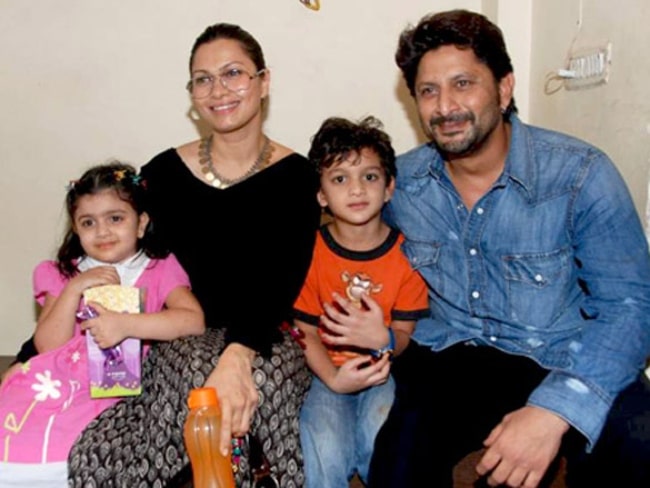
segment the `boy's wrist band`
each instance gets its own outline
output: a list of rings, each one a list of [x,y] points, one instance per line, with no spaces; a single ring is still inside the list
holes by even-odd
[[[395,335],[393,330],[389,325],[388,329],[389,337],[389,343],[385,346],[381,348],[375,350],[371,350],[370,353],[374,358],[379,359],[385,354],[387,353],[392,356],[394,352],[396,343]]]

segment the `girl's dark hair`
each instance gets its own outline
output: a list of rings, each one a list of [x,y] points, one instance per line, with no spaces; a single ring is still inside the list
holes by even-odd
[[[370,149],[376,153],[385,172],[387,182],[396,177],[395,152],[388,134],[382,130],[383,126],[380,120],[372,116],[368,116],[356,123],[340,117],[332,117],[325,120],[317,132],[312,138],[308,158],[320,175],[322,170],[347,159],[350,153],[358,153],[365,148]]]
[[[474,12],[458,9],[426,16],[414,27],[410,27],[404,30],[400,36],[395,59],[401,71],[412,96],[415,96],[415,81],[421,58],[429,51],[448,45],[453,45],[460,49],[471,49],[477,58],[489,68],[495,79],[499,81],[508,74],[513,72],[512,64],[506,48],[501,30],[484,16]],[[504,119],[508,119],[511,113],[518,112],[513,97],[504,114]]]
[[[196,51],[202,45],[220,39],[229,39],[239,42],[242,48],[248,55],[255,65],[257,70],[261,70],[266,68],[265,61],[261,46],[255,38],[249,33],[237,25],[226,23],[217,23],[206,28],[202,34],[196,39],[192,48],[189,64],[190,71],[191,73],[192,66]]]
[[[73,229],[74,214],[77,209],[79,200],[82,196],[96,194],[104,190],[114,190],[120,199],[130,204],[139,217],[144,211],[151,215],[148,209],[148,203],[145,183],[132,165],[115,161],[106,164],[95,166],[84,172],[80,179],[70,182],[66,196],[66,206],[68,217],[68,228],[57,254],[57,266],[62,275],[69,278],[75,275],[78,271],[75,261],[86,254],[81,245],[80,239]],[[154,233],[153,224],[150,219],[143,237],[138,240],[138,248],[151,258],[164,258],[169,254],[169,250],[162,244]]]

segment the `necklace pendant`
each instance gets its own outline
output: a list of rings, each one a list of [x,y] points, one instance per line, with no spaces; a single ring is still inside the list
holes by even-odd
[[[213,165],[211,154],[211,150],[213,134],[200,141],[199,148],[199,164],[201,173],[207,182],[212,186],[219,189],[224,189],[243,181],[266,167],[269,163],[273,149],[267,136],[264,136],[264,143],[262,149],[257,158],[245,173],[237,178],[231,179],[221,176]]]

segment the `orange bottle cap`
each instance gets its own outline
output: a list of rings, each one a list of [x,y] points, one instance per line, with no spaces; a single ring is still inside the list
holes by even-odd
[[[216,389],[212,387],[204,387],[200,388],[196,388],[191,390],[189,394],[188,401],[188,405],[190,409],[206,406],[214,405],[218,405],[218,400],[217,396]]]

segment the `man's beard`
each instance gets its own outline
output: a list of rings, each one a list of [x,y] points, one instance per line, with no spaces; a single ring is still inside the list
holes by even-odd
[[[476,115],[472,112],[456,113],[446,116],[439,116],[433,117],[429,120],[427,129],[432,143],[440,153],[447,156],[456,157],[461,157],[470,155],[478,150],[497,127],[501,114],[497,110],[496,117],[492,117],[483,124],[479,125],[476,124]],[[470,127],[465,136],[459,140],[444,141],[444,137],[436,137],[436,126],[447,122],[470,122]]]

